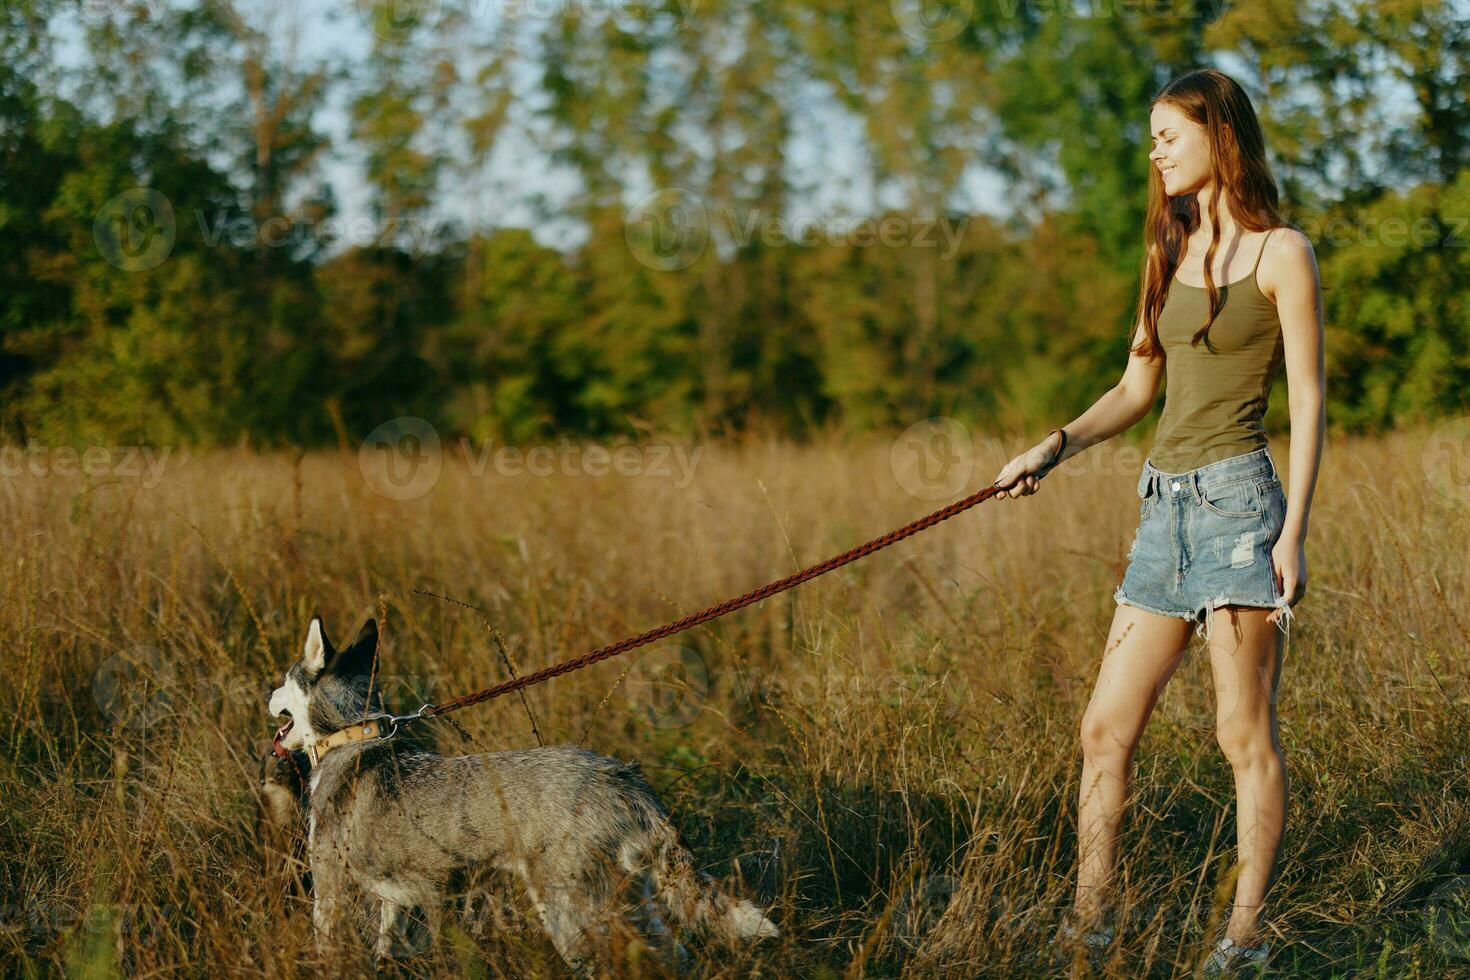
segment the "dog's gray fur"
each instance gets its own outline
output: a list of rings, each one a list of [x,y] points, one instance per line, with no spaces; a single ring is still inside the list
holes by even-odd
[[[256,828],[267,884],[285,895],[311,895],[311,876],[306,864],[308,785],[312,762],[304,751],[293,751],[281,757],[269,748],[263,750],[256,790]],[[486,938],[493,930],[499,934],[521,931],[525,924],[508,897],[504,873],[485,865],[465,869],[453,878],[449,889],[458,925],[476,938]],[[366,934],[378,931],[379,912],[372,898],[358,908],[359,927]]]
[[[591,953],[608,914],[621,914],[622,887],[641,885],[641,905],[652,932],[668,934],[653,902],[654,896],[683,925],[728,942],[778,936],[777,928],[755,904],[727,895],[717,883],[697,870],[664,809],[637,767],[569,745],[446,758],[395,739],[351,743],[328,752],[311,771],[308,811],[308,854],[314,889],[314,919],[319,947],[325,949],[340,930],[353,887],[381,899],[378,958],[390,956],[398,917],[411,906],[422,908],[432,934],[437,933],[443,890],[453,872],[482,862],[518,875],[557,950],[568,964],[578,968]],[[349,648],[334,652],[317,618],[312,621],[303,655],[270,698],[270,711],[292,719],[280,742],[296,751],[363,718],[377,647],[376,624],[370,619]],[[382,711],[375,693],[365,713]]]

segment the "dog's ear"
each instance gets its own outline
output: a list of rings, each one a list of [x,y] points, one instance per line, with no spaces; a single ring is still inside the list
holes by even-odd
[[[314,675],[319,672],[332,657],[334,652],[325,632],[321,617],[317,614],[311,621],[302,656],[303,665],[310,674]]]
[[[370,618],[366,621],[351,645],[336,654],[329,662],[329,669],[332,673],[342,677],[350,677],[371,674],[378,647],[378,634],[375,620]]]

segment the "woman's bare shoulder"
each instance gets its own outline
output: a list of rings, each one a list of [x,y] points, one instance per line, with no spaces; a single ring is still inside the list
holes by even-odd
[[[1315,251],[1310,239],[1296,227],[1285,225],[1268,230],[1257,274],[1257,285],[1263,295],[1274,303],[1281,286],[1295,281],[1315,282],[1317,273]]]

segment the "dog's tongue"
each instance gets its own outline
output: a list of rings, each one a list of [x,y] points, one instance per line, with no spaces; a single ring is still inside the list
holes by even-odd
[[[275,755],[281,758],[285,758],[289,757],[289,752],[282,743],[283,738],[291,729],[293,722],[289,720],[279,728],[274,737],[273,742],[273,751]]]

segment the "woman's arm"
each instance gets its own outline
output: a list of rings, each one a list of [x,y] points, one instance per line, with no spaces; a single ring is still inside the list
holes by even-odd
[[[1325,434],[1325,378],[1322,310],[1317,266],[1311,242],[1301,233],[1292,229],[1275,247],[1268,279],[1275,283],[1275,300],[1282,329],[1289,402],[1290,430],[1288,504],[1283,529],[1271,555],[1280,593],[1293,605],[1305,594],[1307,575],[1305,544]],[[1269,617],[1274,622],[1282,616],[1279,609]]]
[[[1155,401],[1164,366],[1164,357],[1150,358],[1131,352],[1121,381],[1097,399],[1091,407],[1065,427],[1066,445],[1057,464],[1127,429],[1146,415]],[[1050,436],[1011,460],[998,475],[994,485],[1010,489],[1000,496],[1020,497],[1036,492],[1040,479],[1036,474],[1045,468],[1057,449],[1058,437]],[[1136,347],[1143,335],[1142,322],[1136,325],[1133,340]]]

